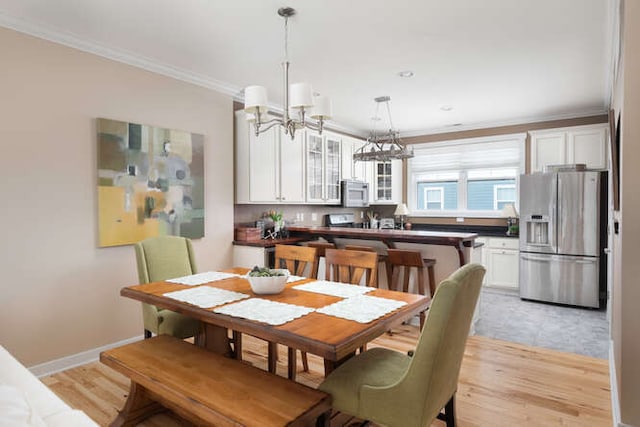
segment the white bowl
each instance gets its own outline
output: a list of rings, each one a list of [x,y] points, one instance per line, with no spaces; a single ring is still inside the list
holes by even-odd
[[[282,276],[250,276],[247,274],[246,278],[250,283],[252,291],[257,294],[277,294],[283,291],[290,274],[289,271],[285,269],[273,269],[270,271],[279,271],[285,274]]]

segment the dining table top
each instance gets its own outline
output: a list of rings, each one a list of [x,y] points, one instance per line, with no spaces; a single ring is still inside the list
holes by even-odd
[[[164,281],[123,287],[120,295],[171,310],[207,323],[219,326],[298,349],[322,357],[327,361],[336,362],[350,356],[357,349],[396,326],[427,309],[431,299],[427,296],[376,288],[365,295],[405,302],[403,306],[368,323],[362,323],[314,311],[280,325],[273,325],[243,318],[214,312],[213,308],[203,308],[163,295],[170,292],[193,288],[192,286]],[[249,282],[244,276],[250,269],[238,267],[223,271],[239,275],[199,285],[243,293],[252,298],[256,298],[318,309],[343,300],[341,297],[295,289],[294,286],[315,281],[315,279],[308,279],[287,283],[281,293],[270,295],[257,295],[252,290]]]

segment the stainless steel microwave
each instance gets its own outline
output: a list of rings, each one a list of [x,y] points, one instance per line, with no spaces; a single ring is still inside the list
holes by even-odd
[[[343,180],[341,184],[342,202],[342,207],[369,207],[369,185],[367,182],[355,180]]]

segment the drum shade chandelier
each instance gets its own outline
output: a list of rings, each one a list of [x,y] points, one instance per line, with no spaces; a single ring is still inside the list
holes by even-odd
[[[389,161],[393,159],[404,159],[414,157],[413,149],[406,146],[399,137],[399,131],[394,129],[392,121],[389,102],[390,96],[381,96],[373,99],[377,104],[373,128],[369,137],[365,145],[356,151],[353,155],[353,159],[357,161]],[[376,127],[376,123],[380,118],[380,104],[385,103],[389,125],[389,130],[385,133],[378,133]]]
[[[249,86],[244,89],[244,111],[248,113],[248,120],[253,121],[256,136],[278,125],[282,126],[287,134],[293,139],[296,129],[308,128],[322,133],[324,121],[331,117],[331,103],[328,97],[324,96],[314,95],[310,83],[294,83],[289,88],[289,69],[290,63],[288,57],[288,19],[296,13],[295,9],[288,7],[278,8],[278,14],[284,18],[284,59],[282,63],[284,84],[284,105],[282,117],[264,121],[262,116],[268,111],[267,100],[267,89],[262,86]],[[316,124],[307,122],[307,117],[317,120]],[[297,118],[289,117],[292,112]]]

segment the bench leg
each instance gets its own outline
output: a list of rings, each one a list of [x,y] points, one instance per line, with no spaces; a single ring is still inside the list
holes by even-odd
[[[166,411],[166,408],[150,398],[146,389],[140,385],[132,381],[128,398],[123,408],[119,413],[115,420],[110,425],[110,427],[124,427],[135,426],[145,419],[158,413]]]

